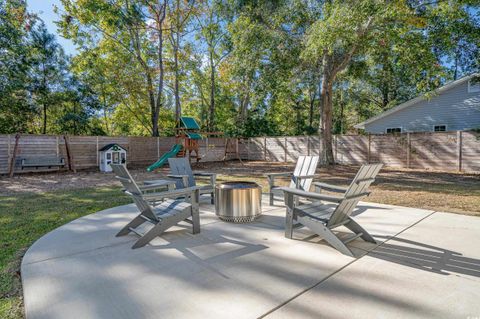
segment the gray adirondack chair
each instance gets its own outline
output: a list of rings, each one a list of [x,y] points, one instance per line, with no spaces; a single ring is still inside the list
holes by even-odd
[[[199,190],[195,187],[185,188],[177,190],[171,190],[162,192],[148,193],[143,192],[134,180],[124,165],[118,164],[110,164],[117,178],[125,188],[124,192],[132,197],[133,200],[140,212],[134,219],[121,229],[116,236],[123,236],[132,232],[140,237],[131,248],[133,249],[143,247],[156,237],[159,236],[169,228],[183,221],[192,225],[192,234],[200,233],[199,205]],[[141,232],[136,228],[147,222],[155,225],[145,232]],[[152,206],[151,202],[157,202],[161,201],[158,206]],[[178,200],[179,197],[183,197],[183,200]]]
[[[291,177],[290,187],[300,189],[305,191],[309,191],[310,189],[319,160],[319,156],[299,156],[293,173],[289,172],[283,173],[276,173],[266,174],[269,182],[270,205],[274,205],[275,193],[282,193],[278,191],[279,186],[275,185],[275,177]]]
[[[211,198],[211,203],[214,204],[214,197],[216,177],[216,173],[196,172],[194,173],[191,168],[190,161],[186,158],[169,158],[168,160],[170,169],[170,173],[167,177],[177,180],[176,187],[178,189],[188,187],[192,187],[196,186],[196,178],[208,178],[208,184],[206,185],[199,186],[200,195],[205,194],[210,194]]]
[[[323,238],[331,245],[342,253],[354,257],[353,252],[345,245],[349,242],[360,237],[367,242],[376,243],[373,237],[355,221],[350,216],[361,198],[369,195],[368,188],[384,164],[370,164],[362,166],[348,188],[343,188],[337,187],[336,191],[342,195],[330,195],[313,192],[309,192],[293,188],[286,187],[282,187],[286,206],[286,218],[285,237],[292,238],[294,228],[305,226]],[[332,230],[340,226],[344,226],[354,233],[355,235],[343,241],[335,235]],[[306,198],[312,202],[304,204],[298,204],[297,197]],[[323,183],[321,188],[329,188],[330,185]],[[325,203],[335,203],[335,205]]]

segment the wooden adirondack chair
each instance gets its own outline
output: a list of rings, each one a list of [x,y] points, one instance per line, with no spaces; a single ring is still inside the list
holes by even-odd
[[[280,188],[284,193],[286,207],[286,218],[285,237],[292,238],[294,228],[305,226],[323,238],[331,245],[342,253],[354,257],[353,252],[345,245],[349,242],[359,237],[368,242],[376,243],[373,237],[354,220],[350,216],[361,198],[369,195],[368,188],[384,164],[370,164],[362,166],[348,188],[343,188],[330,185],[323,183],[319,183],[318,187],[330,189],[342,194],[341,196],[321,194],[322,193],[309,192],[293,188],[285,187]],[[344,226],[356,234],[343,242],[332,230],[340,226]],[[313,202],[305,204],[298,204],[297,197],[305,198]],[[336,203],[336,205],[328,205],[323,202]]]
[[[191,168],[189,160],[186,158],[170,158],[168,159],[170,170],[170,175],[167,177],[177,180],[176,187],[178,189],[189,187],[196,187],[196,178],[208,178],[210,182],[206,185],[199,186],[199,190],[200,194],[211,194],[211,204],[214,204],[214,196],[215,190],[216,174],[212,173],[198,172],[194,173]]]
[[[125,193],[131,196],[140,213],[119,232],[116,236],[121,236],[126,235],[132,232],[140,237],[132,247],[132,249],[142,247],[171,227],[183,221],[192,225],[192,232],[195,234],[200,232],[199,205],[199,190],[195,187],[185,188],[178,190],[171,190],[162,192],[150,193],[145,193],[136,183],[124,165],[120,164],[110,164],[117,178],[125,188]],[[155,225],[144,233],[137,230],[137,228],[146,222]],[[159,205],[154,207],[151,202],[163,201]],[[183,197],[183,200],[178,200],[179,197]]]
[[[275,177],[291,177],[290,188],[294,188],[306,191],[309,191],[319,160],[319,156],[299,156],[295,169],[293,173],[275,173],[267,174],[267,176],[269,183],[270,201],[270,205],[274,205],[275,194],[280,187],[275,185]]]

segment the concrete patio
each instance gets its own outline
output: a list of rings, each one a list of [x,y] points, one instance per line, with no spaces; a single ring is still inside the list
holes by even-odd
[[[204,201],[201,207],[201,233],[193,236],[189,230],[178,226],[142,249],[131,250],[135,236],[115,237],[119,229],[138,213],[133,205],[117,207],[78,219],[55,230],[38,240],[27,252],[22,263],[22,276],[27,319],[47,318],[339,318],[480,318],[480,218],[404,207],[361,203],[354,218],[378,240],[378,246],[358,240],[348,243],[356,255],[354,259],[341,254],[307,230],[296,230],[294,240],[284,238],[284,207],[270,206],[264,196],[262,217],[250,224],[230,224],[218,220],[213,212],[213,206]]]

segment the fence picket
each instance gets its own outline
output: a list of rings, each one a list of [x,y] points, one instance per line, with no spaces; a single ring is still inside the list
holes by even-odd
[[[480,172],[480,134],[473,132],[460,132],[411,133],[396,135],[344,135],[334,136],[334,150],[336,161],[340,164],[348,164],[359,165],[369,162],[383,162],[386,166],[397,167],[431,169],[450,171],[455,170],[467,172]],[[101,146],[111,143],[118,143],[127,148],[131,154],[127,154],[128,163],[134,166],[144,166],[155,161],[163,154],[168,151],[175,142],[175,137],[126,137],[70,136],[71,147],[75,162],[75,166],[82,169],[98,167],[98,150]],[[317,136],[304,136],[292,137],[271,137],[249,138],[242,145],[241,160],[261,160],[294,162],[301,155],[322,155],[322,140]],[[33,135],[22,135],[19,147],[19,157],[48,155],[55,152],[61,156],[66,156],[65,143],[57,136]],[[223,138],[219,138],[201,142],[201,154],[203,162],[214,161],[221,161],[224,153],[221,145],[225,145]],[[9,135],[0,135],[0,148],[4,155],[0,155],[0,174],[8,173],[11,162],[13,137]],[[209,147],[209,143],[213,143],[215,147]]]

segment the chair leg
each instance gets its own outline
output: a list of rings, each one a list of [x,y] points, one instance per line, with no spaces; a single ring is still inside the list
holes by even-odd
[[[215,203],[214,192],[212,192],[211,195],[211,204],[213,205]]]
[[[352,219],[350,217],[350,221],[344,225],[346,227],[353,232],[357,234],[363,233],[362,234],[361,238],[367,242],[376,243],[375,239],[362,227],[356,222]]]
[[[270,206],[273,206],[274,204],[274,195],[272,191],[272,190],[274,186],[274,177],[270,175],[268,177],[269,190],[270,200]]]
[[[344,254],[353,257],[355,257],[353,253],[334,233],[324,225],[316,221],[311,220],[309,217],[297,217],[299,222],[317,234],[325,240],[332,246],[339,251]]]
[[[285,237],[291,239],[293,236],[293,215],[292,208],[291,210],[288,206],[286,209],[287,210],[286,212],[285,231]]]
[[[119,231],[116,235],[116,237],[118,237],[126,235],[130,233],[129,227],[130,228],[135,228],[144,223],[145,221],[146,220],[141,217],[142,214],[140,214],[136,217]]]
[[[200,233],[200,218],[198,209],[192,209],[192,232],[193,234],[197,234]]]
[[[148,231],[140,238],[135,243],[132,247],[132,249],[143,247],[156,237],[160,235],[166,230],[179,222],[177,221],[165,219],[163,220]]]

